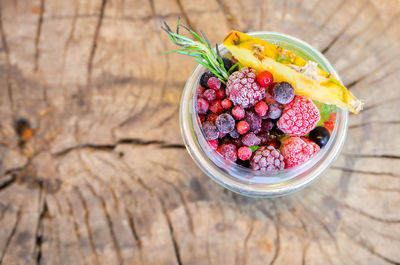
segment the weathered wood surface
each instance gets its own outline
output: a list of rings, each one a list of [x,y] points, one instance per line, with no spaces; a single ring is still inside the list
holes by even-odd
[[[1,0],[0,22],[0,264],[252,264],[400,264],[400,108],[400,37],[400,1],[356,0],[305,1],[257,0],[79,0],[63,1],[41,0]],[[182,145],[178,122],[179,97],[186,79],[195,65],[191,58],[162,53],[173,47],[159,28],[162,19],[174,24],[179,14],[195,30],[204,29],[212,42],[221,41],[230,28],[243,31],[270,30],[291,34],[307,41],[322,51],[337,69],[346,85],[360,97],[367,100],[366,108],[359,116],[351,115],[349,132],[345,148],[331,169],[319,180],[307,189],[289,197],[266,200],[245,198],[227,191],[215,184],[197,168]],[[35,134],[23,145],[13,127],[14,121],[20,117],[28,119]],[[29,130],[25,130],[23,137],[29,138]]]

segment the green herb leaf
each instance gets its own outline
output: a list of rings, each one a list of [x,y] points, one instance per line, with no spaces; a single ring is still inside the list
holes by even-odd
[[[258,148],[259,149],[260,146],[250,146],[250,149],[253,151],[251,152],[255,152]]]

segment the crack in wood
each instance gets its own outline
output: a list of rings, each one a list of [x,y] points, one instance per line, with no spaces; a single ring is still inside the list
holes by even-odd
[[[102,209],[106,218],[107,225],[110,232],[110,235],[117,255],[118,263],[119,264],[124,264],[123,259],[121,253],[120,247],[118,243],[117,237],[114,230],[114,226],[109,212],[107,208],[106,203],[103,197],[98,194],[90,184],[86,181],[85,181],[88,188],[92,194],[100,203]]]
[[[357,124],[351,125],[350,124],[348,128],[351,129],[360,128],[358,127],[372,126],[376,124],[381,124],[386,126],[389,125],[396,125],[400,124],[400,121],[399,121],[393,120],[395,121],[373,121]]]
[[[395,224],[400,223],[400,219],[387,219],[375,216],[372,215],[359,209],[355,208],[351,206],[346,203],[341,203],[337,202],[344,207],[365,217],[378,222],[390,224]],[[337,201],[336,199],[333,200]]]
[[[243,260],[242,264],[245,265],[247,264],[248,252],[248,247],[247,249],[248,242],[250,238],[251,237],[254,230],[254,222],[251,222],[250,228],[245,238],[243,245]]]
[[[36,72],[39,68],[39,62],[40,52],[39,45],[42,28],[43,20],[43,16],[45,9],[45,0],[40,0],[40,11],[38,19],[36,34],[35,39],[35,45],[34,64],[34,71]]]
[[[0,183],[0,191],[5,189],[11,185],[16,181],[16,177],[15,175],[11,175],[11,176],[6,177],[4,181],[2,178],[2,181]]]
[[[400,155],[396,155],[380,154],[364,154],[342,153],[343,155],[351,157],[364,158],[377,158],[392,159],[396,159],[394,160],[400,159]]]
[[[79,227],[79,225],[76,219],[74,212],[73,207],[70,200],[67,195],[63,194],[65,198],[65,200],[68,206],[68,212],[71,217],[72,217],[74,230],[76,236],[79,241],[81,240],[81,233]]]
[[[276,230],[277,235],[275,241],[275,251],[272,259],[269,265],[274,265],[279,255],[280,251],[281,244],[280,233],[280,217],[278,213],[275,219],[274,217],[274,223]]]
[[[40,183],[39,202],[39,204],[41,208],[39,212],[39,214],[35,235],[35,250],[34,248],[35,258],[36,264],[39,265],[41,264],[42,254],[42,244],[44,239],[43,236],[43,231],[44,227],[43,224],[43,220],[44,218],[49,216],[48,210],[48,206],[46,200],[46,191],[45,191],[43,183]]]
[[[178,265],[182,265],[182,264],[179,246],[175,237],[174,232],[174,228],[173,228],[171,220],[164,202],[158,195],[157,197],[161,205],[162,211],[163,214],[167,222],[169,232],[173,245],[174,252]]]
[[[93,253],[95,258],[95,262],[97,265],[101,263],[99,263],[99,258],[94,243],[91,226],[90,223],[90,215],[88,206],[79,187],[75,187],[75,190],[81,203],[84,210],[84,216],[85,224],[88,236],[89,242],[89,244],[91,248],[92,253]]]
[[[138,138],[125,138],[117,140],[114,144],[96,144],[86,143],[78,144],[72,147],[68,147],[62,150],[52,154],[55,156],[62,156],[72,151],[82,149],[93,149],[107,151],[111,151],[115,149],[118,145],[125,144],[131,144],[140,146],[155,145],[159,146],[160,149],[183,149],[186,147],[182,144],[174,144],[168,143],[162,140],[145,140]]]
[[[5,245],[2,252],[0,256],[0,265],[3,264],[3,261],[6,253],[15,234],[19,224],[21,218],[22,212],[22,205],[20,205],[19,209],[18,209],[16,217],[16,221],[14,223],[13,227],[9,236],[7,237]]]
[[[309,247],[310,244],[307,244],[303,247],[302,252],[302,261],[301,265],[306,265],[306,258]]]
[[[87,78],[86,87],[89,88],[91,84],[92,72],[93,62],[97,47],[97,43],[104,15],[105,8],[106,6],[107,0],[102,0],[101,6],[100,7],[100,11],[97,22],[91,47],[91,48],[88,60],[87,69]]]
[[[228,4],[226,4],[224,0],[216,0],[217,3],[219,7],[222,12],[223,16],[225,19],[228,25],[228,28],[232,30],[236,29],[237,31],[239,28],[238,23],[236,18],[232,13],[230,9]]]
[[[392,172],[378,172],[374,171],[358,170],[349,168],[333,166],[332,165],[331,169],[344,171],[352,173],[365,174],[376,176],[383,176],[396,177],[400,177],[400,175],[396,174],[395,174]]]

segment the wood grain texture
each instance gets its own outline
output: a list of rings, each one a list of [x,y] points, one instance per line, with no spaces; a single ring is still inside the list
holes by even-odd
[[[256,0],[81,0],[61,1],[39,0],[20,1],[1,0],[0,16],[0,264],[176,264],[180,265],[223,264],[400,264],[400,137],[400,111],[398,107],[400,100],[400,29],[399,24],[400,2],[395,0],[322,1]],[[351,115],[349,132],[344,150],[329,171],[313,185],[289,197],[265,200],[245,198],[232,193],[213,183],[191,160],[181,141],[178,120],[179,99],[184,83],[195,65],[192,59],[173,54],[165,56],[164,51],[173,47],[160,29],[163,19],[174,25],[179,14],[193,29],[205,31],[212,42],[220,42],[230,29],[245,31],[266,30],[283,32],[303,39],[322,51],[337,69],[343,81],[357,95],[367,101],[365,110],[359,115]],[[33,136],[23,143],[14,129],[14,122],[21,118],[28,119]]]

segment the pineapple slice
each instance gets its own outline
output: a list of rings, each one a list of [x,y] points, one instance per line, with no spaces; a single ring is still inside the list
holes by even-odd
[[[295,89],[296,94],[303,95],[326,104],[332,104],[357,114],[362,108],[363,103],[359,100],[338,81],[328,73],[322,69],[314,62],[310,61],[308,62],[301,57],[296,55],[291,51],[278,46],[271,44],[264,40],[236,31],[231,31],[225,39],[223,44],[243,66],[247,66],[253,68],[259,72],[267,70],[272,73],[274,77],[274,81],[279,82],[285,81],[291,83]]]

